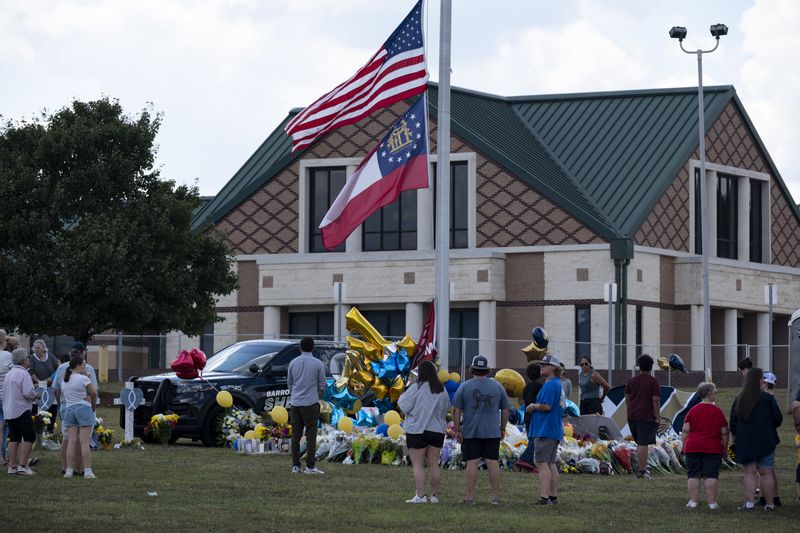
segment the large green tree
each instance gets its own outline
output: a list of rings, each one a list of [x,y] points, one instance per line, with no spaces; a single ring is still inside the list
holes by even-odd
[[[30,333],[67,334],[83,339],[109,329],[137,332],[153,332],[177,329],[195,335],[207,324],[217,320],[214,295],[231,293],[238,282],[230,267],[232,260],[224,243],[211,232],[194,232],[190,229],[192,214],[200,202],[196,187],[178,186],[172,181],[161,179],[154,166],[155,150],[154,142],[162,117],[146,108],[137,116],[126,116],[117,100],[103,99],[89,102],[73,101],[70,106],[28,122],[3,121],[0,131],[0,324]]]

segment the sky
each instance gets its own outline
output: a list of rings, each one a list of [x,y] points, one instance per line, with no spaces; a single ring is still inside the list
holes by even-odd
[[[215,195],[293,108],[305,106],[352,75],[378,49],[415,3],[411,0],[0,0],[0,113],[4,120],[24,120],[65,107],[74,99],[91,100],[106,96],[117,99],[132,117],[149,105],[164,116],[158,139],[157,163],[163,177],[198,187],[202,195]],[[505,96],[697,86],[696,56],[683,53],[667,31],[676,25],[688,27],[687,49],[714,47],[708,26],[722,22],[731,29],[716,51],[703,59],[704,85],[733,85],[797,204],[800,198],[800,4],[797,0],[494,0],[453,0],[451,83],[456,86]],[[426,0],[428,61],[431,80],[439,81],[439,0]]]

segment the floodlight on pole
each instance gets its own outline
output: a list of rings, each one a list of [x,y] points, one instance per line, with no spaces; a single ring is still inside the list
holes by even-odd
[[[707,199],[705,140],[704,99],[703,94],[702,63],[702,56],[716,50],[719,45],[719,38],[728,33],[728,26],[718,23],[710,27],[711,34],[716,40],[714,48],[707,50],[698,49],[694,51],[690,51],[684,48],[683,41],[688,33],[685,27],[676,26],[670,29],[669,34],[671,38],[678,39],[681,50],[686,53],[696,55],[698,64],[698,84],[699,146],[698,150],[700,159],[700,213],[697,213],[695,219],[700,220],[701,228],[702,277],[703,299],[703,351],[706,380],[711,382],[711,349],[709,283],[709,250],[710,244],[708,228],[706,199]]]

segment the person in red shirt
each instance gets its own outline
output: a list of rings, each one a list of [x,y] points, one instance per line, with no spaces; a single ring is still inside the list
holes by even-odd
[[[627,416],[629,429],[637,445],[637,460],[638,466],[637,477],[649,479],[651,477],[647,471],[648,445],[655,444],[660,410],[660,386],[658,380],[650,374],[654,363],[651,356],[644,354],[636,359],[640,373],[628,381],[625,388],[625,396],[627,408]]]
[[[706,497],[709,509],[714,510],[718,509],[717,497],[719,472],[723,454],[727,451],[729,435],[728,422],[722,410],[715,405],[716,387],[711,383],[700,383],[697,392],[702,401],[690,409],[685,418],[681,434],[688,472],[687,484],[689,497],[687,508],[694,509],[698,506],[700,482],[701,478],[705,480]]]

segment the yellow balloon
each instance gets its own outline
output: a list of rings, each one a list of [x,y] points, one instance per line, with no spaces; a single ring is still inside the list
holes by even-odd
[[[450,380],[450,373],[445,369],[443,368],[438,371],[438,378],[441,383],[444,383]]]
[[[348,417],[341,417],[338,421],[337,426],[339,430],[349,433],[353,430],[353,419]]]
[[[362,407],[362,403],[360,399],[356,399],[358,400],[355,400],[351,409],[344,411],[348,414],[354,414],[360,411]]]
[[[401,376],[397,376],[394,381],[391,385],[389,389],[389,398],[392,403],[395,403],[399,398],[405,389],[405,384]]]
[[[524,379],[517,371],[510,369],[500,369],[495,376],[495,379],[502,384],[506,392],[509,397],[517,397],[521,396],[525,383]]]
[[[263,425],[262,423],[257,423],[254,429],[254,431],[258,432],[256,431],[260,430],[263,426]]]
[[[377,346],[384,346],[390,344],[374,327],[371,323],[364,318],[357,308],[354,307],[345,315],[346,321],[345,327],[350,331],[355,331],[361,333],[365,340],[370,343]]]
[[[456,383],[459,383],[461,379],[460,375],[456,372],[452,372],[451,374],[450,372],[450,379]]]
[[[287,423],[289,416],[288,412],[285,407],[279,405],[275,407],[270,411],[271,417],[274,422],[279,425],[283,425]]]
[[[226,391],[221,391],[217,393],[216,398],[217,403],[222,407],[226,409],[232,407],[233,403],[233,398],[230,392]]]
[[[404,431],[399,424],[393,424],[388,427],[387,432],[388,436],[393,439],[399,438],[404,432]]]
[[[390,411],[386,412],[384,416],[384,422],[389,425],[399,425],[402,420],[398,412],[390,409]]]
[[[256,439],[257,437],[257,435],[255,431],[253,430],[249,430],[244,434],[244,438],[247,439]]]

